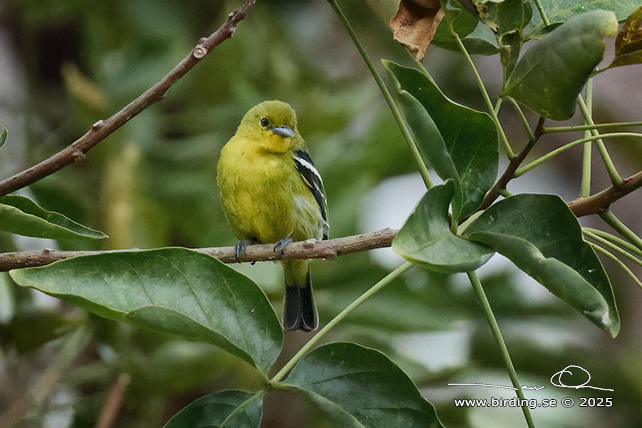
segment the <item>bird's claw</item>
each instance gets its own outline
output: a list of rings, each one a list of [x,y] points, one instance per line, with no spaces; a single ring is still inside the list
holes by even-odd
[[[245,250],[248,245],[252,244],[252,241],[248,240],[243,240],[236,243],[235,248],[235,254],[236,260],[239,264],[240,262],[240,257],[245,254]]]
[[[286,247],[286,246],[293,242],[293,240],[291,237],[287,237],[277,242],[274,247],[274,252],[279,251],[281,259],[284,255],[284,251]]]

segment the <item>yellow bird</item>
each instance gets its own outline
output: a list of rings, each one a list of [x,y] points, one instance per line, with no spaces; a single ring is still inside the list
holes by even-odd
[[[217,171],[217,178],[223,210],[232,230],[240,241],[236,246],[237,257],[242,254],[246,246],[252,243],[275,243],[275,250],[282,250],[290,242],[311,239],[328,239],[327,204],[322,178],[313,163],[306,149],[305,143],[298,130],[295,112],[289,104],[279,101],[265,101],[250,109],[243,118],[235,134],[222,149]],[[296,330],[311,331],[317,329],[318,323],[310,278],[308,260],[292,259],[282,261],[285,279],[285,289],[283,325],[286,330]]]

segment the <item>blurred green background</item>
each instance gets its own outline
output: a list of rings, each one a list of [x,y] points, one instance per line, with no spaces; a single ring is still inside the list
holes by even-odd
[[[88,153],[87,158],[31,186],[24,193],[49,210],[57,211],[111,236],[104,242],[51,242],[0,235],[0,250],[148,248],[167,246],[199,247],[232,245],[236,242],[220,210],[215,178],[218,153],[248,109],[266,98],[288,101],[297,111],[300,129],[327,187],[332,238],[401,225],[423,192],[413,161],[374,81],[330,6],[324,1],[259,0],[232,38],[220,45],[167,93],[165,100],[150,107]],[[98,0],[0,0],[0,125],[9,127],[9,141],[0,154],[1,178],[39,162],[74,141],[95,122],[116,112],[161,78],[190,51],[200,37],[211,34],[241,1]],[[159,427],[184,406],[200,396],[221,389],[256,389],[261,381],[247,364],[209,345],[194,343],[98,318],[56,300],[15,286],[5,273],[0,277],[0,427],[95,427],[113,385],[124,386],[123,403],[113,427]],[[619,338],[613,339],[495,255],[481,276],[523,384],[548,386],[542,391],[525,394],[528,398],[603,397],[602,391],[554,389],[549,383],[550,376],[572,363],[590,370],[594,385],[613,389],[613,408],[534,409],[537,427],[642,426],[641,291],[608,262],[623,322]],[[382,350],[407,372],[449,427],[524,427],[520,409],[455,408],[454,398],[513,397],[510,391],[449,387],[448,382],[510,384],[484,318],[464,276],[444,276],[415,269],[353,313],[327,340],[350,340]],[[322,324],[330,319],[400,262],[388,249],[311,263]],[[482,102],[468,69],[458,54],[430,47],[424,63],[444,92],[456,101],[482,109]],[[640,69],[630,67],[596,79],[596,120],[640,120],[638,108],[625,89],[640,78]],[[348,0],[340,2],[372,57],[413,64],[405,50],[393,42],[387,26],[362,1]],[[509,189],[557,193],[570,201],[578,192],[579,151],[571,151]],[[322,414],[293,393],[278,392],[267,397],[263,421],[265,427],[333,427]],[[235,265],[262,286],[280,314],[283,275],[278,264]],[[639,170],[642,151],[626,141],[613,147],[622,172]],[[498,56],[474,58],[495,97],[502,79]],[[613,209],[639,233],[640,196],[633,194]],[[508,135],[518,146],[527,140],[515,116],[504,114]],[[303,333],[288,334],[284,355],[290,355],[306,339]],[[550,137],[538,148],[541,154],[560,142]],[[594,189],[607,186],[599,168]]]

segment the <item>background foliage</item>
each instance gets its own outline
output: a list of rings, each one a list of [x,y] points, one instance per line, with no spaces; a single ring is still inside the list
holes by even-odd
[[[57,246],[62,249],[85,249],[222,246],[235,243],[218,205],[215,172],[218,153],[247,109],[263,99],[279,98],[292,104],[328,193],[332,238],[402,224],[424,194],[415,164],[380,93],[338,19],[326,2],[259,1],[235,34],[170,90],[165,100],[147,110],[91,151],[85,160],[29,187],[28,195],[44,207],[109,234],[109,240],[81,240],[67,236],[44,243],[1,234],[0,247],[3,251]],[[32,164],[69,144],[94,123],[124,106],[172,68],[200,38],[213,30],[239,2],[120,1],[116,2],[16,0],[0,4],[3,42],[0,63],[9,70],[1,79],[0,124],[11,132],[2,152],[2,177]],[[124,387],[117,427],[162,426],[170,417],[200,396],[227,389],[258,390],[262,381],[251,366],[213,346],[104,319],[11,283],[7,274],[0,276],[0,383],[11,386],[0,391],[0,426],[94,427],[113,387]],[[453,398],[479,397],[489,392],[445,386],[450,382],[480,382],[508,384],[502,361],[469,284],[462,275],[450,276],[414,269],[372,298],[333,330],[328,340],[352,341],[379,349],[404,370],[433,405],[445,426],[514,426],[522,420],[519,409],[463,409],[453,406]],[[598,383],[614,389],[615,408],[598,409],[574,408],[534,414],[539,426],[585,426],[590,424],[628,427],[640,420],[642,371],[638,356],[642,345],[639,309],[642,298],[634,283],[614,269],[609,270],[622,320],[621,333],[613,339],[527,278],[498,261],[482,269],[481,278],[523,382],[547,386],[551,375],[571,363],[586,367]],[[330,319],[400,262],[388,251],[376,251],[313,263],[313,276],[322,324]],[[640,120],[634,90],[640,75],[640,66],[611,70],[595,77],[595,121]],[[484,111],[484,104],[460,54],[430,46],[424,64],[449,98]],[[413,65],[404,49],[392,41],[387,26],[362,2],[346,1],[341,4],[371,56]],[[567,202],[578,194],[581,150],[561,154],[538,175],[515,181],[515,189],[560,194]],[[276,391],[264,398],[263,426],[333,426],[331,421],[294,391]],[[283,294],[279,266],[260,262],[254,266],[234,266],[256,280],[278,310]],[[608,145],[623,171],[636,172],[642,156],[639,144],[624,139]],[[501,71],[497,57],[474,57],[494,98],[501,92]],[[635,193],[614,205],[613,210],[639,234],[639,197]],[[511,140],[526,141],[518,117],[504,109],[501,116]],[[292,354],[306,338],[297,333],[286,335],[285,356]],[[608,178],[596,162],[594,188],[608,187]],[[550,137],[533,153],[542,155],[559,142]],[[482,36],[467,43],[488,49]],[[304,382],[296,371],[288,382]]]

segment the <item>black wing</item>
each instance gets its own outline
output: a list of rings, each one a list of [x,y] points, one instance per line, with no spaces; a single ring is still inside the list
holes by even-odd
[[[318,171],[314,165],[310,156],[305,150],[295,150],[293,153],[293,158],[297,169],[301,176],[312,193],[320,209],[324,224],[323,233],[323,239],[328,239],[327,213],[327,201],[323,181]]]

